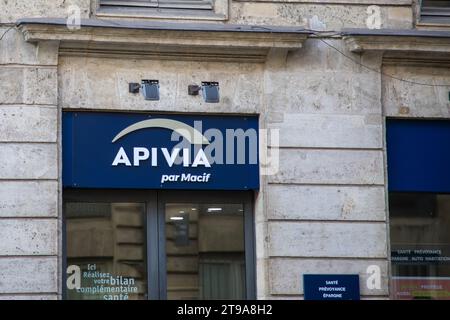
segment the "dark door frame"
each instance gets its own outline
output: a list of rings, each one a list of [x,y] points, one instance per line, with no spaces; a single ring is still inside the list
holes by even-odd
[[[198,203],[202,204],[213,203],[242,203],[244,207],[244,228],[246,283],[246,299],[252,300],[256,299],[256,261],[255,238],[255,226],[253,196],[252,191],[215,191],[207,190],[203,191],[171,190],[141,190],[119,189],[104,190],[92,189],[63,189],[63,203],[68,202],[135,202],[146,203],[146,214],[145,218],[147,245],[147,283],[148,299],[167,299],[167,288],[165,234],[165,203]],[[63,298],[66,298],[66,273],[67,251],[65,231],[65,213],[63,204],[63,261],[62,290]]]

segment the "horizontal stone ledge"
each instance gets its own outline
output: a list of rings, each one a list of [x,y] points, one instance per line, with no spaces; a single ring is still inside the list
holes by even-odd
[[[311,32],[299,28],[291,27],[259,26],[220,24],[192,23],[174,23],[150,21],[142,22],[97,20],[99,19],[81,19],[81,27],[77,30],[71,30],[67,28],[66,19],[31,18],[18,20],[17,25],[23,33],[27,42],[60,41],[60,54],[67,55],[107,57],[122,56],[147,59],[152,57],[182,60],[198,60],[264,62],[272,49],[278,49],[285,52],[301,48],[303,43]]]
[[[404,52],[409,53],[413,52],[420,53],[424,56],[430,53],[450,53],[450,31],[444,31],[408,29],[403,30],[399,29],[380,29],[376,30],[372,29],[350,29],[342,29],[341,34],[349,50],[355,53],[360,53],[370,51],[393,52]]]

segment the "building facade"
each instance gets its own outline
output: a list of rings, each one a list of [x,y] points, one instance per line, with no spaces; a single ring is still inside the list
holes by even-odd
[[[0,299],[212,299],[216,298],[255,299],[304,299],[304,274],[358,275],[361,299],[449,298],[450,216],[449,154],[450,82],[450,5],[448,1],[391,0],[151,0],[129,1],[107,0],[0,0]],[[207,129],[256,130],[259,149],[256,163],[208,169],[207,160],[197,153],[184,164],[165,164],[156,183],[148,172],[156,172],[171,156],[165,143],[171,124],[182,123],[188,131],[200,120],[208,143]],[[110,141],[115,135],[122,147]],[[100,167],[104,155],[108,166]]]

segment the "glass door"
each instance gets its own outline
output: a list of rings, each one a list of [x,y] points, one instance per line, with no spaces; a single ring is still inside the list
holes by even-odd
[[[255,288],[254,235],[251,194],[236,192],[139,191],[133,190],[91,190],[72,189],[64,191],[64,210],[63,229],[65,249],[63,284],[66,299],[87,300],[184,299],[255,299]]]
[[[243,204],[232,204],[224,203],[212,204],[190,203],[165,203],[165,215],[167,295],[167,299],[233,299],[237,300],[245,298],[245,269],[244,224]]]
[[[255,299],[254,244],[254,236],[252,200],[251,194],[247,193],[220,192],[204,191],[196,192],[178,191],[176,192],[161,192],[158,197],[159,203],[158,209],[160,218],[160,251],[161,269],[165,271],[162,276],[161,297],[169,299],[197,299],[201,300],[222,299]]]

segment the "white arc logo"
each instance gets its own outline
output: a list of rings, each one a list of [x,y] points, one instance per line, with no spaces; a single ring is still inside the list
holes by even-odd
[[[112,141],[112,143],[116,142],[117,140],[130,133],[139,130],[149,128],[164,128],[172,130],[176,132],[188,140],[191,144],[202,145],[209,145],[210,143],[208,139],[200,132],[196,129],[182,122],[174,120],[168,119],[150,119],[148,120],[140,121],[126,128],[116,135]]]

